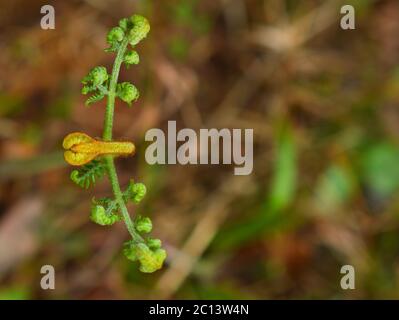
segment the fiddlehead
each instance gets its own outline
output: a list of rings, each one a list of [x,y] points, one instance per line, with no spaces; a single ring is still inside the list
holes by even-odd
[[[94,139],[84,133],[77,132],[67,135],[64,139],[63,146],[65,150],[64,157],[69,164],[80,167],[72,171],[71,180],[81,187],[86,189],[95,184],[96,180],[107,174],[113,191],[113,198],[92,199],[90,218],[93,222],[103,226],[111,225],[123,219],[132,239],[125,243],[123,252],[129,260],[138,261],[142,272],[153,272],[161,268],[166,256],[166,251],[162,249],[160,240],[142,236],[152,231],[152,223],[150,218],[138,216],[132,221],[126,206],[129,201],[138,204],[144,197],[146,193],[146,188],[144,184],[135,182],[131,180],[125,191],[121,191],[114,163],[114,158],[133,154],[135,150],[134,144],[129,142],[112,141],[112,133],[115,98],[119,98],[130,106],[139,96],[139,91],[134,85],[128,82],[118,83],[119,71],[123,63],[128,67],[139,63],[139,56],[136,51],[128,49],[129,44],[133,48],[146,37],[150,29],[147,19],[138,15],[120,20],[118,26],[111,29],[108,34],[106,40],[109,45],[105,52],[115,52],[116,56],[111,75],[104,66],[98,66],[92,69],[82,80],[82,94],[91,94],[86,101],[86,105],[90,105],[101,100],[106,97],[107,99],[104,122],[103,140]]]

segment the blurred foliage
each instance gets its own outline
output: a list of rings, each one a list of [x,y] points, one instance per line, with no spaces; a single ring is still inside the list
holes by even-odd
[[[386,142],[377,143],[368,147],[362,156],[361,160],[362,176],[363,174],[365,184],[371,189],[371,191],[380,197],[385,198],[393,195],[399,189],[399,150],[398,145],[392,143]]]
[[[333,165],[326,170],[326,171],[320,178],[318,183],[316,187],[317,196],[321,210],[329,211],[339,209],[339,207],[352,197],[354,190],[354,183],[353,179],[351,175],[346,168],[337,165]]]
[[[56,30],[44,31],[39,28],[38,14],[42,1],[14,1],[0,4],[0,185],[0,299],[180,298],[184,299],[361,298],[399,298],[399,40],[399,2],[395,0],[330,1],[268,0],[261,1],[241,0],[102,1],[56,1]],[[109,233],[89,222],[88,198],[71,183],[60,149],[64,133],[86,128],[92,137],[100,136],[103,123],[103,103],[86,109],[80,94],[80,79],[96,64],[109,67],[113,59],[98,53],[105,44],[104,31],[129,12],[143,14],[151,20],[152,30],[147,42],[138,51],[142,67],[135,71],[122,68],[121,81],[134,77],[142,98],[134,110],[117,107],[114,137],[133,141],[137,148],[136,157],[118,160],[121,183],[126,186],[132,173],[149,188],[148,195],[135,214],[152,217],[156,237],[162,239],[170,257],[165,269],[152,275],[142,275],[118,250],[127,237],[122,225]],[[148,165],[144,158],[146,148],[145,133],[150,128],[166,129],[168,120],[176,120],[180,128],[254,128],[254,171],[249,177],[234,177],[232,166]],[[56,291],[40,291],[40,266],[51,263],[56,269]],[[353,4],[356,10],[356,29],[343,31],[339,26],[340,4]],[[352,264],[356,270],[356,290],[342,291],[339,285],[341,265]],[[109,195],[109,184],[101,182],[94,188],[96,199]]]
[[[22,287],[11,287],[13,288],[9,288],[0,290],[0,300],[24,300],[29,299],[29,295],[28,290]]]

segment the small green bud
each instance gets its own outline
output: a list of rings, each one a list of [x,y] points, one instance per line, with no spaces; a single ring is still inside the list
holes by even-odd
[[[117,85],[117,93],[118,97],[122,99],[125,102],[129,104],[130,107],[131,103],[131,102],[137,100],[139,96],[139,93],[136,87],[132,84],[128,82],[124,82]]]
[[[120,27],[115,27],[111,29],[107,35],[107,43],[112,44],[115,42],[119,42],[123,40],[124,34],[124,30]]]
[[[133,15],[130,19],[130,20],[133,25],[133,26],[130,30],[128,35],[129,39],[129,43],[133,46],[137,45],[139,42],[145,38],[150,30],[150,25],[147,19],[142,16],[138,15]]]
[[[124,58],[124,62],[128,65],[130,65],[135,64],[135,65],[139,63],[139,56],[137,52],[135,51],[131,51],[127,52]]]
[[[161,240],[159,239],[157,239],[151,238],[150,237],[146,239],[147,246],[151,249],[154,250],[161,248],[162,244]]]
[[[106,68],[102,66],[99,66],[94,68],[90,71],[89,76],[94,86],[97,86],[102,84],[106,81],[108,80],[108,75],[107,70]]]
[[[136,228],[137,231],[141,233],[147,233],[151,232],[152,228],[152,222],[150,218],[148,217],[143,217],[139,216],[136,220],[135,222]]]
[[[107,225],[111,225],[120,220],[119,216],[115,214],[108,215],[104,207],[100,205],[93,205],[91,211],[90,217],[92,221],[98,224],[103,226]]]
[[[131,182],[129,185],[129,192],[130,200],[136,203],[139,203],[143,199],[146,194],[146,186],[142,183],[137,183]]]

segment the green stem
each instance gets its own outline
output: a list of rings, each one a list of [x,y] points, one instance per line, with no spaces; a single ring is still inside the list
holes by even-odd
[[[112,141],[112,134],[114,111],[116,92],[116,88],[121,65],[123,61],[128,42],[126,37],[122,42],[118,50],[113,67],[108,90],[107,102],[104,123],[104,128],[103,137],[104,141]],[[142,238],[135,229],[134,224],[130,216],[124,201],[121,189],[120,190],[119,182],[112,155],[104,156],[107,167],[108,175],[114,196],[117,202],[123,217],[124,221],[129,232],[134,241],[143,242]]]
[[[121,65],[123,63],[125,52],[128,44],[128,40],[126,37],[122,42],[118,50],[113,67],[109,85],[107,100],[106,111],[105,113],[103,139],[106,141],[112,140],[112,131],[113,125],[114,109],[116,92],[116,88]]]
[[[111,184],[114,195],[122,214],[124,221],[129,232],[133,239],[138,242],[143,242],[142,238],[137,232],[134,227],[134,225],[127,210],[119,184],[117,175],[112,155],[104,156],[107,167],[109,179]]]

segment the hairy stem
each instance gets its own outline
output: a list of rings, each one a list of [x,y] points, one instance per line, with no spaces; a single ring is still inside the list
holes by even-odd
[[[113,67],[111,76],[109,84],[107,102],[104,122],[104,126],[103,139],[106,141],[110,141],[112,138],[113,119],[114,115],[114,109],[116,92],[116,88],[121,65],[123,61],[125,53],[128,44],[128,40],[126,37],[122,42],[118,50]]]
[[[126,37],[122,42],[118,50],[113,67],[109,84],[107,102],[104,123],[104,128],[103,137],[104,141],[112,141],[112,134],[114,111],[116,92],[116,88],[121,65],[123,61],[128,42]],[[113,157],[110,155],[104,157],[107,167],[108,175],[112,188],[113,193],[121,212],[127,228],[134,241],[142,242],[143,240],[141,236],[135,231],[134,224],[130,216],[124,201],[120,187]]]
[[[134,225],[131,219],[122,196],[122,192],[120,188],[116,171],[112,155],[104,156],[107,167],[109,179],[111,184],[114,195],[122,214],[124,221],[129,232],[132,237],[132,239],[138,242],[143,242],[142,238],[137,232],[134,227]]]

